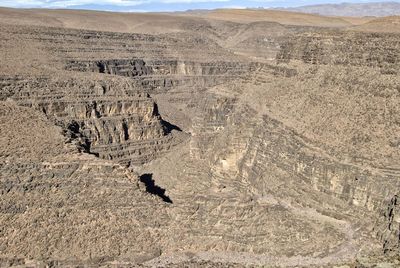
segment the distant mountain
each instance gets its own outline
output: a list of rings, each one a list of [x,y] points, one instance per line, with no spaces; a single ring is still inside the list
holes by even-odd
[[[352,3],[330,4],[311,5],[292,8],[278,8],[281,10],[294,11],[306,13],[310,13],[328,16],[352,16],[356,17],[369,16],[375,16],[379,17],[384,16],[400,15],[400,2],[374,2],[372,3]]]

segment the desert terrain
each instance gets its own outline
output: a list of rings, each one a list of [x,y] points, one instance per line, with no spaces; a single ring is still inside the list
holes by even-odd
[[[100,267],[400,267],[400,17],[333,17],[277,10],[216,10],[208,12],[164,13],[119,13],[87,11],[0,8],[0,267],[92,266]]]

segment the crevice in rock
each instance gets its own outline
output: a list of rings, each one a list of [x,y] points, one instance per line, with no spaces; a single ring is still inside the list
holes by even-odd
[[[106,68],[106,64],[102,62],[97,62],[96,64],[98,68],[99,73],[105,73]]]
[[[82,127],[79,123],[75,121],[70,121],[65,127],[62,123],[56,124],[61,126],[64,130],[64,131],[63,135],[69,138],[69,142],[71,142],[74,140],[78,142],[78,149],[82,152],[90,154],[99,157],[99,153],[98,153],[91,151],[91,141],[81,133],[81,129]]]
[[[140,176],[140,181],[145,184],[147,192],[157,196],[161,197],[164,202],[169,203],[173,203],[171,199],[166,195],[165,194],[166,190],[156,185],[155,182],[152,177],[153,177],[153,174],[151,173],[145,173]]]
[[[126,120],[124,120],[122,125],[123,129],[124,138],[125,142],[127,140],[129,140],[129,130]]]

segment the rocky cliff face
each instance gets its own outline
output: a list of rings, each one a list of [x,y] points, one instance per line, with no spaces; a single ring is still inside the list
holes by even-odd
[[[272,118],[265,117],[262,126],[258,129],[256,129],[251,139],[245,156],[242,163],[241,175],[250,180],[255,187],[261,189],[269,187],[267,186],[262,186],[265,182],[256,178],[261,179],[264,173],[268,173],[270,164],[288,173],[289,176],[298,178],[311,186],[316,190],[339,198],[347,202],[352,205],[363,207],[369,210],[375,210],[380,209],[382,199],[387,196],[394,194],[399,184],[397,176],[398,174],[389,170],[385,174],[384,170],[376,171],[371,171],[365,168],[359,166],[343,163],[331,157],[324,154],[302,137],[284,126]]]
[[[392,255],[397,256],[400,248],[400,225],[399,202],[398,193],[389,200],[386,203],[385,202],[381,212],[381,217],[378,222],[377,230],[379,239],[383,242],[383,248],[385,253]]]
[[[390,34],[374,33],[340,32],[340,33],[327,31],[316,34],[304,33],[296,34],[285,42],[282,43],[282,48],[277,57],[278,61],[285,62],[292,60],[299,60],[309,64],[325,64],[379,68],[382,74],[398,74],[400,58],[398,53],[400,49],[396,35]]]
[[[223,61],[210,63],[204,62],[197,62],[170,60],[151,60],[145,61],[141,59],[113,59],[111,60],[89,61],[73,61],[68,63],[66,67],[67,70],[102,73],[112,75],[129,77],[134,79],[132,82],[143,91],[155,94],[171,90],[172,88],[185,87],[197,88],[214,86],[230,80],[242,77],[247,73],[255,70],[262,65],[258,63],[230,62]]]
[[[67,66],[67,70],[82,71],[89,71],[122,76],[132,77],[158,75],[164,76],[168,75],[195,76],[203,76],[228,75],[235,76],[243,74],[246,69],[250,69],[251,66],[247,66],[243,63],[235,62],[216,62],[212,63],[200,62],[188,62],[182,61],[180,62],[175,60],[155,61],[154,60],[146,62],[140,59],[135,60],[117,59],[107,60],[81,62],[69,62]]]
[[[104,82],[90,83],[80,81],[87,89],[81,90],[82,84],[75,80],[70,80],[71,84],[45,78],[43,81],[27,81],[28,85],[20,82],[13,86],[14,94],[11,98],[21,105],[34,108],[42,112],[50,119],[58,125],[63,127],[65,135],[69,137],[71,142],[77,143],[84,151],[94,154],[104,159],[114,160],[119,163],[128,165],[145,163],[154,158],[157,154],[162,152],[185,139],[183,133],[182,135],[169,124],[162,119],[153,100],[145,93],[141,93],[118,84],[102,86]],[[32,96],[32,89],[36,83],[40,85],[46,84],[47,89]],[[68,97],[62,95],[69,91]],[[117,97],[119,91],[121,95]]]

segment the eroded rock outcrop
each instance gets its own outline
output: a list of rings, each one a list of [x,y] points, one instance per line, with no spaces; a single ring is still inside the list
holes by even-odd
[[[89,82],[85,80],[77,80],[73,79],[61,81],[47,78],[40,80],[33,79],[21,82],[17,80],[11,85],[12,89],[9,98],[15,100],[20,105],[31,107],[42,112],[56,124],[62,127],[66,136],[70,137],[70,142],[76,143],[85,151],[96,155],[104,159],[112,159],[119,163],[127,165],[139,164],[147,162],[185,139],[185,134],[162,119],[158,111],[156,103],[151,99],[147,93],[141,93],[129,84],[111,83],[105,86],[105,81]],[[32,88],[44,85],[41,92],[35,92]]]
[[[78,263],[97,264],[119,259],[128,259],[132,261],[142,261],[160,254],[160,248],[156,241],[161,226],[167,224],[169,216],[165,212],[165,206],[161,199],[146,193],[137,176],[123,167],[113,162],[101,160],[93,156],[79,153],[73,145],[65,145],[61,129],[53,125],[41,113],[30,108],[21,107],[11,102],[0,102],[0,123],[8,128],[0,128],[1,139],[3,145],[0,150],[2,160],[0,164],[0,193],[1,197],[0,212],[1,231],[0,236],[0,257],[2,265],[7,263],[36,264],[29,260],[58,262],[73,265]],[[16,137],[15,133],[26,133],[30,135]],[[17,146],[21,151],[16,150]]]
[[[381,217],[378,222],[377,229],[379,239],[383,242],[383,248],[384,252],[390,255],[398,257],[400,254],[400,205],[399,194],[395,194],[391,199],[384,203],[381,212]]]
[[[66,68],[68,70],[86,72],[93,72],[128,77],[134,79],[132,83],[138,86],[144,91],[152,93],[159,93],[167,91],[173,88],[184,87],[198,88],[214,86],[230,80],[239,78],[250,72],[257,70],[263,64],[257,63],[234,62],[224,61],[213,62],[211,63],[204,62],[169,60],[156,60],[152,59],[148,60],[138,59],[109,59],[111,60],[88,61],[71,61],[67,63]]]

